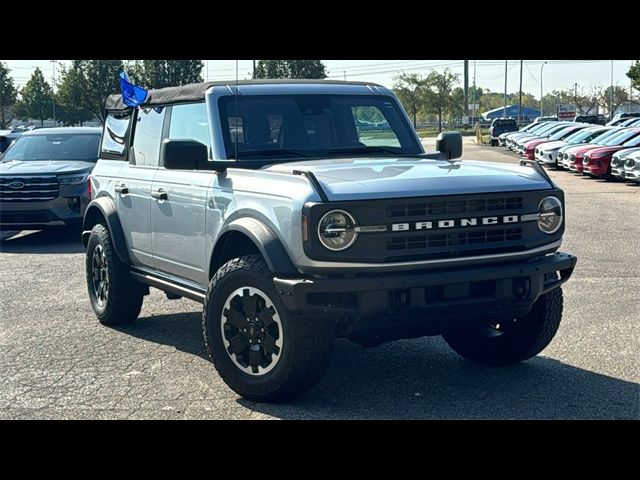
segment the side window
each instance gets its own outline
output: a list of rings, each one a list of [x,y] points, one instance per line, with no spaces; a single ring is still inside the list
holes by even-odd
[[[401,147],[399,140],[382,112],[376,106],[357,106],[351,108],[352,113],[358,136],[358,140],[366,146],[384,146]]]
[[[146,166],[158,166],[159,162],[159,157],[165,113],[164,107],[155,107],[151,108],[142,108],[138,110],[137,117],[137,121],[134,132],[133,145],[130,154],[130,160],[132,164]]]
[[[195,140],[207,146],[210,153],[211,151],[211,143],[210,139],[208,118],[205,103],[191,104],[177,105],[173,106],[170,117],[169,136],[170,139],[190,139]]]
[[[126,143],[126,136],[131,120],[131,114],[128,112],[124,113],[111,113],[107,116],[103,133],[101,149],[101,153],[106,155],[108,157],[119,156],[123,156]]]

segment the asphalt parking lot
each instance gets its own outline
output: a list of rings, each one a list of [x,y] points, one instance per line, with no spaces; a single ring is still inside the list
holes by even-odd
[[[566,191],[567,231],[562,249],[580,257],[572,279],[564,286],[565,304],[563,323],[553,343],[535,359],[509,368],[479,367],[460,358],[439,338],[398,341],[367,350],[345,341],[336,342],[332,363],[321,384],[292,403],[277,405],[256,404],[243,399],[226,387],[206,357],[200,327],[200,306],[187,300],[169,301],[156,289],[145,301],[140,319],[131,326],[114,329],[101,326],[94,317],[87,298],[84,276],[84,251],[77,232],[0,232],[0,419],[35,418],[112,419],[116,418],[281,419],[368,418],[447,419],[527,418],[542,419],[640,419],[640,298],[638,268],[640,261],[640,187],[591,179],[570,173],[550,171],[550,175]],[[479,147],[466,138],[464,158],[516,163],[519,157],[503,148]]]

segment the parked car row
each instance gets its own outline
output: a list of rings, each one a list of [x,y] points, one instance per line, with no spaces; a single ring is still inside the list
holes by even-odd
[[[616,179],[640,183],[640,117],[615,119],[622,121],[617,125],[597,125],[586,123],[555,121],[548,121],[531,124],[514,133],[505,133],[498,136],[498,143],[520,154],[527,159],[534,160],[543,165],[559,169],[563,169],[607,180]]]

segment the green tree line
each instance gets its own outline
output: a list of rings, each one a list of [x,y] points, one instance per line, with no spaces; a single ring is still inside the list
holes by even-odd
[[[56,120],[65,125],[77,125],[95,119],[104,122],[104,103],[108,95],[120,91],[119,74],[124,68],[134,82],[148,88],[159,88],[202,81],[203,62],[199,60],[149,60],[135,61],[109,60],[75,60],[60,69],[55,92],[38,67],[20,90],[16,87],[7,65],[0,61],[0,128],[6,128],[13,119],[39,119],[42,125],[46,119],[53,118],[54,108]],[[403,73],[394,78],[394,90],[415,124],[419,121],[434,120],[441,126],[444,120],[451,121],[470,112],[463,112],[463,92],[458,75],[446,70],[442,72],[432,72],[426,76],[410,73]],[[630,100],[629,90],[618,86],[604,88],[593,88],[589,91],[555,90],[544,95],[542,105],[545,114],[553,114],[557,103],[575,103],[583,114],[599,105],[611,111]],[[327,78],[327,69],[320,60],[258,60],[253,78]],[[468,100],[479,105],[478,113],[500,107],[504,103],[503,92],[493,92],[485,88],[472,88],[468,91]],[[640,62],[636,61],[627,74],[636,90],[640,90]],[[540,109],[540,101],[529,93],[523,93],[522,106]],[[507,100],[508,104],[518,103],[518,93],[510,93]]]

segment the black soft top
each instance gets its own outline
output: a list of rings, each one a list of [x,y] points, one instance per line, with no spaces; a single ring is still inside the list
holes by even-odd
[[[237,84],[232,79],[231,81],[224,81],[208,82],[187,84],[182,86],[170,87],[148,90],[149,94],[146,100],[141,106],[147,107],[172,104],[196,102],[204,100],[206,91],[213,86],[227,86],[232,87]],[[320,80],[283,79],[279,80],[239,80],[237,85],[283,84],[341,84],[364,85],[378,85],[368,82],[347,82],[335,80]],[[132,109],[123,103],[121,94],[112,94],[107,98],[105,107],[107,111],[119,111]]]

